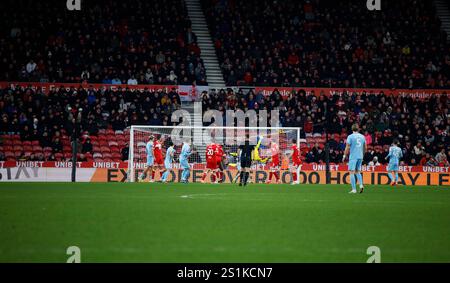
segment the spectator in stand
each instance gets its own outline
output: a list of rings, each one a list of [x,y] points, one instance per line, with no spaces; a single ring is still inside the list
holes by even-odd
[[[367,145],[371,145],[372,143],[372,135],[368,133],[370,132],[366,131],[365,130],[364,138],[365,136],[366,143]]]
[[[416,158],[414,159],[420,160],[421,156],[426,155],[425,149],[422,145],[421,141],[418,141],[416,145],[414,147],[414,153]],[[427,159],[428,161],[429,157],[429,155]]]
[[[127,142],[125,145],[125,147],[123,147],[121,151],[122,159],[123,161],[127,161],[129,158],[129,146]]]
[[[372,160],[373,161],[371,161],[367,164],[370,166],[377,166],[381,165],[378,161],[378,157],[376,156],[374,156]]]
[[[150,124],[149,117],[154,117],[158,125],[171,125],[169,115],[180,107],[180,99],[176,91],[169,95],[162,91],[158,92],[146,90],[138,93],[129,90],[120,88],[114,91],[110,89],[94,90],[86,88],[70,89],[52,89],[44,96],[41,89],[6,87],[8,88],[0,88],[0,101],[1,129],[0,134],[19,134],[21,141],[37,141],[42,148],[51,148],[55,155],[45,155],[46,160],[54,159],[62,160],[61,156],[55,153],[63,153],[63,139],[68,137],[72,131],[73,124],[68,117],[74,113],[66,111],[69,106],[73,109],[84,108],[80,132],[88,136],[88,141],[90,135],[97,135],[100,130],[109,128],[115,131],[123,131],[131,124]],[[94,150],[90,140],[79,146],[80,152],[90,152]],[[159,101],[165,96],[164,107]],[[35,154],[34,158],[39,159],[41,155]],[[21,157],[21,151],[16,154]]]
[[[446,153],[445,152],[445,148],[442,148],[441,151],[436,154],[435,159],[439,166],[449,166],[449,164]]]
[[[4,0],[0,12],[0,54],[4,55],[0,67],[0,81],[72,82],[104,83],[121,84],[168,84],[181,83],[190,85],[194,83],[206,85],[206,76],[200,55],[200,50],[196,43],[197,38],[191,29],[184,1],[180,0],[169,0],[161,2],[138,0],[128,0],[126,5],[118,1],[102,0],[85,2],[81,10],[75,13],[62,9],[59,0],[36,1],[16,0]],[[200,66],[201,73],[199,77],[189,75],[188,67],[191,63],[194,69]],[[78,25],[82,20],[83,26]]]
[[[351,0],[342,5],[337,1],[302,1],[288,0],[284,1],[260,0],[234,1],[201,0],[227,85],[283,86],[365,88],[369,87],[384,88],[450,88],[450,60],[448,59],[449,47],[446,34],[441,30],[441,23],[431,2],[424,0],[415,1],[413,6],[406,0],[396,1],[374,14],[361,4],[361,0]],[[370,24],[366,21],[370,18]],[[378,125],[383,127],[384,123]]]
[[[93,147],[90,139],[88,139],[90,138],[86,139],[82,146],[82,153],[92,153],[93,151]]]
[[[133,74],[128,80],[127,83],[129,85],[137,85],[138,83],[138,82],[134,76]]]
[[[439,165],[437,161],[432,157],[431,156],[427,162],[426,162],[425,166],[427,166],[434,167]]]

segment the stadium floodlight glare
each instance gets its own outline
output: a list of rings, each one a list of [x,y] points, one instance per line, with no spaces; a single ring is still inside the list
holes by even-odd
[[[162,150],[165,154],[169,140],[173,143],[177,151],[175,160],[177,160],[178,154],[183,142],[189,142],[197,154],[191,156],[191,163],[198,165],[206,164],[205,155],[206,146],[211,143],[217,143],[222,145],[226,154],[235,153],[240,145],[244,143],[246,135],[251,143],[255,144],[261,139],[261,156],[269,156],[269,140],[279,144],[280,154],[286,157],[290,150],[291,141],[295,138],[298,148],[300,148],[300,128],[292,127],[241,127],[219,126],[165,126],[133,125],[130,128],[128,171],[128,182],[134,182],[137,180],[138,172],[143,170],[146,166],[146,144],[152,136],[161,141],[162,146]]]

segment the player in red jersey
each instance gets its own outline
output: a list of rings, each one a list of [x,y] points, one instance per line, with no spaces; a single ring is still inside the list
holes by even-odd
[[[224,174],[223,169],[224,171],[224,165],[223,161],[224,159],[224,153],[222,145],[216,143],[215,151],[215,155],[217,164],[216,179],[218,182],[222,182],[223,180]]]
[[[157,169],[160,173],[160,178],[163,172],[163,167],[164,163],[162,149],[162,140],[158,140],[157,138],[154,138],[153,150],[154,162],[151,181],[152,180],[153,182],[155,179],[155,174]]]
[[[280,174],[279,176],[280,165],[279,148],[278,144],[273,141],[271,141],[270,146],[270,153],[271,155],[269,165],[269,169],[270,171],[269,176],[266,182],[267,183],[271,183],[273,175],[274,176],[275,176],[276,183],[280,183]]]
[[[216,176],[214,174],[217,170],[217,165],[218,165],[216,157],[216,146],[218,146],[214,143],[210,143],[206,148],[206,154],[205,152],[206,160],[206,170],[203,174],[202,177],[201,182],[204,183],[206,178],[209,173],[213,173],[212,178],[213,182],[217,181],[216,180]]]
[[[299,149],[297,145],[297,140],[295,139],[292,140],[291,153],[289,154],[289,158],[292,158],[292,178],[293,182],[292,183],[293,185],[298,184],[299,184],[298,176],[300,169],[300,167],[302,163],[300,159],[300,153]]]

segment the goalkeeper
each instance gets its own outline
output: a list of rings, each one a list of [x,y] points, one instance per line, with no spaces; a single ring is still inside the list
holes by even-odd
[[[252,152],[252,157],[251,155],[252,161],[258,162],[265,163],[268,161],[269,157],[263,158],[260,157],[259,151],[263,138],[262,136],[258,136],[258,141],[254,148]]]

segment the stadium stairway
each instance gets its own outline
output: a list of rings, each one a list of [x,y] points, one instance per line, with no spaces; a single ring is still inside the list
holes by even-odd
[[[188,14],[192,24],[192,31],[197,35],[197,41],[198,45],[201,50],[201,59],[203,60],[206,71],[207,81],[210,88],[220,89],[225,87],[225,84],[219,62],[216,54],[214,45],[207,24],[205,17],[201,8],[200,0],[185,0],[186,5]]]
[[[447,1],[439,0],[434,0],[434,5],[436,9],[437,16],[438,16],[442,23],[442,28],[447,34],[447,39],[449,38],[450,34],[450,9]]]

